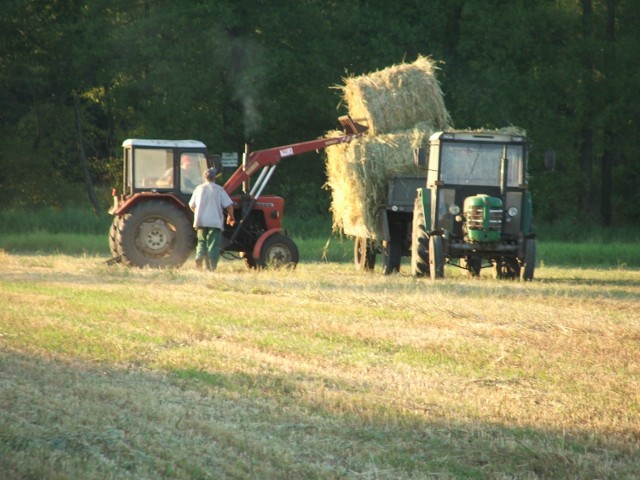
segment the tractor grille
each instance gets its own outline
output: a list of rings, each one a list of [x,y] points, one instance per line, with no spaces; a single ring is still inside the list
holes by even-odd
[[[466,218],[467,216],[467,228],[471,230],[484,230],[484,206],[473,206],[468,208]],[[502,227],[502,219],[503,213],[502,209],[490,208],[489,223],[489,231],[500,231]]]

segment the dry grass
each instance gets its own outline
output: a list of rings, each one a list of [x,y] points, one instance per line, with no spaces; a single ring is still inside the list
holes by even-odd
[[[331,207],[334,231],[362,237],[377,239],[381,230],[380,219],[380,209],[385,208],[387,203],[388,181],[392,176],[400,174],[423,174],[426,178],[426,171],[418,169],[413,160],[413,150],[425,146],[434,129],[426,124],[420,124],[411,130],[357,139],[349,143],[339,144],[326,148],[327,187],[332,191],[332,202]]]
[[[445,106],[443,94],[436,76],[437,64],[428,57],[420,56],[412,63],[404,63],[391,66],[369,74],[344,78],[344,86],[336,87],[343,91],[343,96],[351,116],[358,121],[363,122],[368,126],[370,135],[383,134],[412,129],[416,125],[424,122],[439,130],[445,129],[451,125],[451,119]]]
[[[101,259],[58,256],[3,256],[0,277],[0,476],[7,478],[432,478],[634,478],[640,439],[640,271],[629,269],[601,270],[539,268],[536,282],[521,284],[485,278],[470,280],[451,270],[443,282],[418,281],[403,275],[387,276],[356,273],[350,265],[302,263],[294,272],[250,272],[239,263],[224,262],[213,276],[187,268],[176,271],[131,270],[101,265]]]
[[[419,56],[415,62],[396,65],[364,75],[344,78],[344,86],[340,87],[351,117],[368,126],[367,136],[347,144],[336,145],[326,149],[327,186],[332,190],[333,227],[335,231],[375,239],[379,237],[380,229],[379,210],[386,205],[388,180],[393,176],[413,170],[413,151],[417,148],[426,146],[430,135],[436,131],[447,129],[451,122],[436,75],[437,66],[429,57]],[[328,136],[335,136],[337,132],[329,132]]]

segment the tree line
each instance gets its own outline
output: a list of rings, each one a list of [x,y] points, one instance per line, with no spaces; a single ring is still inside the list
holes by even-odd
[[[230,0],[175,2],[164,0],[3,0],[0,21],[0,199],[4,207],[31,207],[83,201],[97,209],[107,207],[100,196],[86,195],[94,189],[108,191],[121,180],[121,142],[127,138],[192,138],[204,141],[212,152],[241,151],[246,142],[255,150],[312,139],[338,127],[337,117],[346,111],[337,88],[345,76],[364,74],[426,54],[437,61],[445,102],[456,128],[497,128],[514,125],[525,129],[533,143],[530,169],[537,219],[544,221],[570,220],[610,225],[639,223],[639,170],[634,164],[639,144],[640,38],[640,2],[629,0],[419,0],[397,3],[380,0]],[[312,154],[282,162],[271,186],[297,212],[326,213],[329,202],[322,156]],[[552,171],[544,170],[545,159],[556,157],[558,166]]]

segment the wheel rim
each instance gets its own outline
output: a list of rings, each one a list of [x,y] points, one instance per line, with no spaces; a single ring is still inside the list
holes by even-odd
[[[269,267],[278,268],[290,264],[293,260],[293,256],[290,250],[286,245],[282,244],[274,244],[268,251],[266,257],[266,262]]]
[[[136,244],[139,249],[147,255],[162,255],[171,250],[172,243],[175,237],[175,230],[168,223],[161,219],[157,218],[143,223],[139,226],[136,238]]]

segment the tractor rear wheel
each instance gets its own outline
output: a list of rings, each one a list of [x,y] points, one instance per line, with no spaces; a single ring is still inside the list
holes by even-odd
[[[444,278],[444,274],[445,256],[442,236],[436,235],[431,235],[429,239],[429,259],[430,275],[432,280]]]
[[[148,266],[154,268],[179,267],[185,262],[195,245],[195,232],[187,215],[177,205],[164,201],[150,200],[137,204],[122,216],[118,226],[116,237],[117,250],[126,264],[141,267]]]
[[[373,241],[365,237],[356,237],[354,240],[354,262],[357,269],[370,271],[374,269],[376,257],[375,247],[374,246]]]
[[[524,264],[522,271],[522,280],[527,281],[533,280],[534,276],[535,265],[536,259],[536,243],[535,239],[526,239],[525,249]]]
[[[257,261],[257,267],[262,268],[271,268],[275,269],[282,268],[295,268],[299,260],[299,252],[297,247],[293,240],[282,234],[276,233],[267,238],[261,248],[259,258]]]
[[[430,275],[429,248],[429,236],[426,227],[424,213],[418,199],[416,199],[414,209],[412,228],[411,261],[411,272],[414,277],[424,277]]]
[[[120,254],[117,241],[117,234],[119,229],[120,217],[118,216],[114,216],[110,229],[109,234],[109,247],[113,258],[117,258]]]

